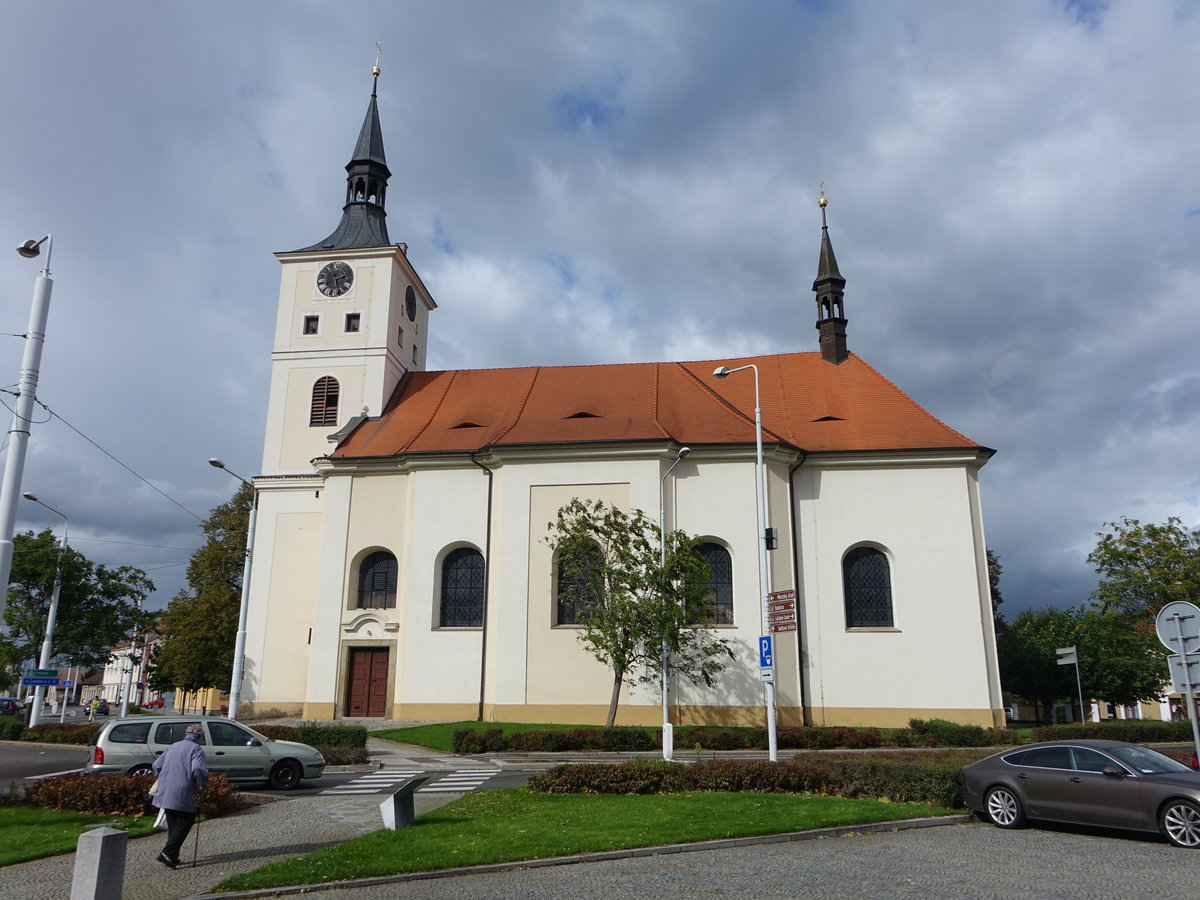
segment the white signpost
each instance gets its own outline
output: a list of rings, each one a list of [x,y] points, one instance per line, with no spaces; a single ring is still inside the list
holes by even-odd
[[[1088,711],[1084,706],[1083,698],[1076,646],[1072,646],[1065,648],[1056,648],[1057,665],[1074,665],[1076,670],[1078,695],[1080,705],[1081,721],[1087,721],[1089,718]]]
[[[1200,669],[1197,665],[1200,660],[1200,607],[1184,601],[1175,601],[1163,607],[1156,617],[1156,631],[1160,640],[1173,654],[1169,659],[1174,689],[1184,696],[1197,755],[1200,756],[1200,734],[1193,694],[1200,686]]]

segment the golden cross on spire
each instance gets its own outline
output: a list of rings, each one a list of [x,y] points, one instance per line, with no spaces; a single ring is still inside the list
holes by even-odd
[[[373,75],[376,79],[381,75],[380,60],[382,52],[381,41],[376,41],[377,54],[373,68]]]

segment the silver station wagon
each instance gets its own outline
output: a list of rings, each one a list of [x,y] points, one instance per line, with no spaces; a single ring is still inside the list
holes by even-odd
[[[226,719],[194,716],[138,716],[110,720],[98,733],[90,748],[84,772],[129,774],[149,774],[155,758],[163,753],[169,745],[183,738],[188,725],[199,723],[205,728],[200,740],[210,773],[223,774],[232,782],[268,782],[274,789],[285,790],[296,788],[302,779],[319,779],[325,768],[324,758],[315,748],[302,743],[270,739],[237,722]]]

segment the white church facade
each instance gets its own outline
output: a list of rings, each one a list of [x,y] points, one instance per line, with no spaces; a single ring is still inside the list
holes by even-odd
[[[255,480],[258,509],[249,597],[241,716],[603,723],[612,677],[581,645],[573,605],[559,599],[555,557],[544,539],[558,509],[577,496],[643,510],[672,528],[701,536],[713,572],[715,629],[733,642],[737,657],[710,688],[675,681],[669,699],[673,724],[764,724],[764,689],[759,677],[758,640],[762,633],[756,484],[755,383],[759,385],[769,524],[778,546],[767,554],[772,589],[796,591],[797,626],[775,635],[776,705],[780,724],[904,726],[911,716],[1003,725],[977,475],[992,453],[935,419],[846,347],[845,287],[824,228],[816,283],[819,350],[738,359],[426,372],[425,353],[437,306],[400,244],[389,244],[384,209],[388,172],[374,92],[348,171],[347,201],[335,233],[315,245],[284,254],[262,472]],[[617,714],[620,723],[661,723],[658,689],[625,689]],[[716,367],[755,367],[715,379]]]

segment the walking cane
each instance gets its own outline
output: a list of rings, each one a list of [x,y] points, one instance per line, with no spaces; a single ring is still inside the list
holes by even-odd
[[[198,814],[197,817],[194,830],[195,836],[193,854],[193,861],[192,868],[196,867],[197,863],[198,847],[198,842],[200,827],[200,819]]]

